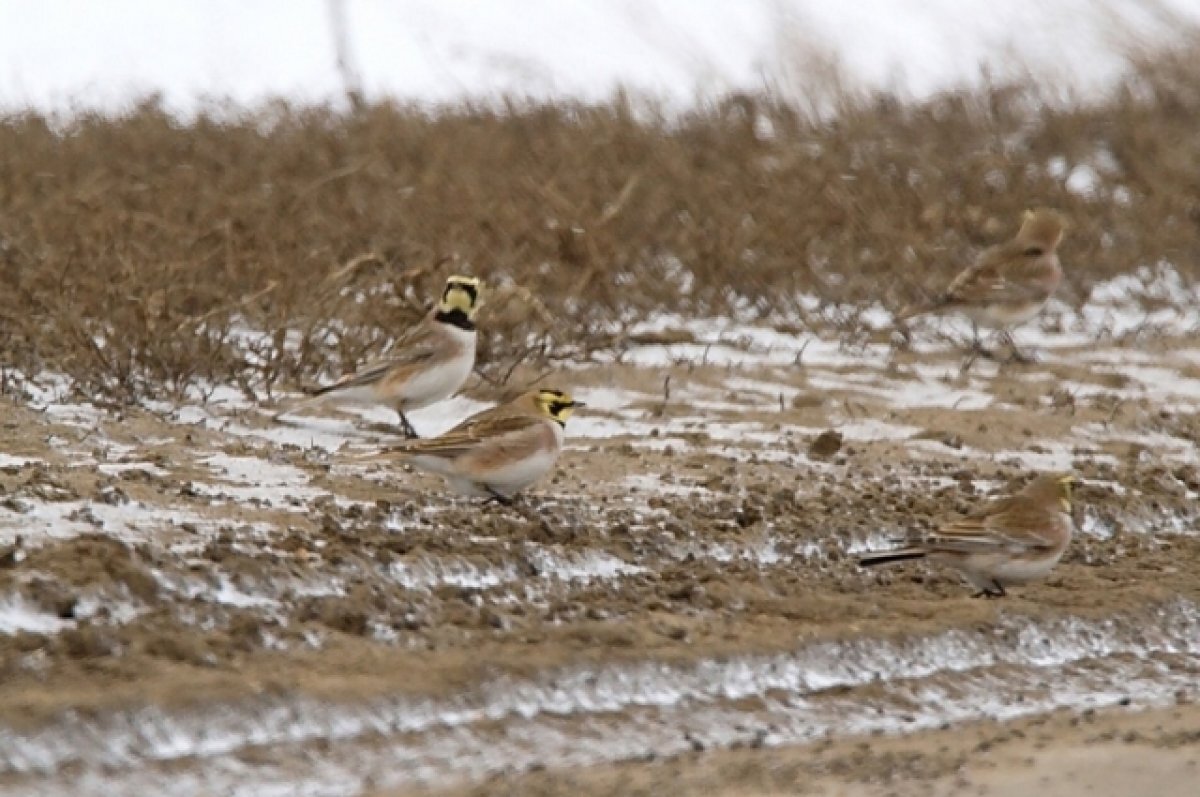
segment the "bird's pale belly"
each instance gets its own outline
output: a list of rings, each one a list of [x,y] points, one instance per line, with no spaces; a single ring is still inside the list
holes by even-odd
[[[558,456],[558,450],[547,449],[484,474],[480,474],[479,481],[485,484],[493,491],[509,498],[540,479],[552,469]]]
[[[1044,305],[1044,301],[1030,302],[966,306],[962,306],[957,309],[978,325],[996,328],[1005,328],[1022,324],[1037,315]]]
[[[401,388],[399,404],[403,411],[417,410],[450,397],[461,387],[470,374],[474,363],[473,352],[471,356],[463,355],[415,375]]]

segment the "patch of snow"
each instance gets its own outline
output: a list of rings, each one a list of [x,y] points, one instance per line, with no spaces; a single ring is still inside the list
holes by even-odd
[[[259,608],[272,607],[278,605],[278,601],[265,595],[246,591],[232,580],[225,576],[219,578],[215,589],[207,590],[208,596],[214,602],[239,608]]]
[[[148,461],[128,461],[126,462],[104,462],[97,465],[99,471],[107,475],[118,475],[134,471],[140,471],[160,478],[170,476],[170,472],[156,464]]]
[[[510,564],[500,567],[460,558],[438,557],[423,557],[413,560],[396,560],[389,567],[390,576],[407,589],[422,591],[445,585],[469,589],[483,590],[516,580],[519,576],[514,566]]]
[[[260,501],[270,505],[277,505],[305,510],[304,501],[326,494],[325,490],[309,486],[310,478],[305,472],[291,465],[274,463],[264,458],[245,456],[232,456],[217,452],[200,461],[225,480],[218,484],[193,483],[193,489],[199,494],[215,496],[229,496],[239,501]]]
[[[1102,185],[1102,178],[1091,165],[1082,164],[1072,169],[1064,184],[1065,189],[1074,194],[1087,198],[1095,196]]]
[[[529,545],[525,554],[529,562],[536,567],[540,574],[568,582],[576,581],[585,582],[596,580],[609,580],[625,576],[646,572],[645,568],[625,561],[605,552],[592,550],[576,551]]]
[[[136,501],[118,504],[79,500],[63,501],[31,501],[25,512],[0,511],[0,544],[10,544],[19,536],[32,545],[100,530],[118,539],[130,542],[142,542],[151,537],[177,551],[202,547],[207,537],[229,523],[227,519],[207,516],[198,511],[150,506]],[[259,530],[272,528],[264,524],[247,524]]]
[[[9,454],[0,452],[0,468],[19,468],[38,463],[45,461],[35,458]]]
[[[843,435],[844,439],[868,441],[909,439],[912,435],[921,431],[920,427],[871,419],[866,419],[842,424],[837,424],[833,427]]]
[[[672,495],[690,497],[700,493],[710,492],[701,487],[664,482],[660,477],[642,474],[631,474],[624,477],[621,483],[629,488],[653,495]]]
[[[32,606],[21,597],[11,597],[0,600],[0,634],[10,635],[20,632],[51,634],[73,626],[74,622],[59,618],[49,613]]]
[[[647,394],[629,390],[607,387],[587,387],[572,391],[575,398],[586,403],[587,407],[573,418],[572,422],[581,415],[596,411],[614,412],[625,409],[631,405],[654,397]]]

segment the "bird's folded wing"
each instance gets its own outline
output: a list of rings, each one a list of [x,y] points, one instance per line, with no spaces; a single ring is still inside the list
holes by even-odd
[[[431,340],[426,339],[377,360],[367,363],[352,373],[343,376],[323,390],[330,390],[364,386],[376,383],[386,378],[403,382],[407,372],[415,370],[429,363],[435,356],[437,351]]]
[[[965,518],[959,521],[955,521],[944,526],[926,536],[924,544],[932,550],[952,551],[965,553],[1002,550],[1006,547],[1002,538],[995,536],[988,528],[985,522],[975,518]]]
[[[1020,303],[1044,300],[1048,294],[1043,282],[1051,276],[1047,272],[1054,267],[1039,262],[1029,263],[1007,261],[1002,264],[983,264],[964,271],[951,284],[944,295],[944,300],[951,303],[968,304]]]
[[[380,452],[379,456],[432,456],[446,458],[454,458],[486,445],[499,451],[508,446],[515,449],[521,447],[525,438],[536,440],[538,435],[524,434],[530,431],[536,431],[542,423],[540,418],[525,416],[491,416],[484,418],[479,417],[471,419],[438,437],[411,441],[391,447]]]
[[[1040,513],[1029,515],[1013,510],[983,516],[969,517],[942,526],[927,538],[927,544],[938,549],[963,552],[1005,551],[1014,552],[1052,546],[1052,542],[1041,535],[1038,530],[1047,523]]]
[[[553,440],[553,435],[544,421],[539,421],[534,424],[503,434],[491,437],[478,443],[470,452],[466,459],[471,469],[483,473],[500,470],[508,466],[513,466],[539,454],[548,452]]]

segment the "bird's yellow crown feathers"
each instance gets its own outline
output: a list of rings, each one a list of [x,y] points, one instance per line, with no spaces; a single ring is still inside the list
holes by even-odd
[[[448,313],[457,310],[466,314],[468,318],[473,318],[478,306],[483,285],[481,281],[477,278],[456,275],[448,278],[438,306],[438,311]]]

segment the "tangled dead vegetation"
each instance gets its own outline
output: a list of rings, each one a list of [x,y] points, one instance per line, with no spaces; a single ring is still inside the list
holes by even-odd
[[[835,317],[843,334],[860,334],[855,314],[874,301],[892,308],[941,283],[980,247],[1008,235],[1021,209],[1033,203],[1061,208],[1075,221],[1063,251],[1070,282],[1063,298],[1081,303],[1093,282],[1162,259],[1194,278],[1200,258],[1200,156],[1197,54],[1163,55],[1148,63],[1103,105],[1047,105],[1033,86],[1002,86],[905,105],[884,97],[846,105],[834,120],[811,120],[769,96],[741,96],[672,118],[622,97],[605,106],[509,104],[503,108],[455,107],[434,111],[384,104],[345,114],[281,104],[246,115],[220,111],[181,122],[150,101],[116,118],[86,116],[63,122],[30,113],[0,119],[0,341],[4,388],[48,370],[67,374],[83,394],[117,403],[233,382],[254,395],[351,366],[383,347],[391,334],[416,318],[448,272],[471,272],[498,287],[481,321],[483,373],[500,382],[517,362],[613,345],[628,324],[663,312],[785,314],[800,328],[830,323],[829,315],[797,302],[803,293],[851,310]]]

